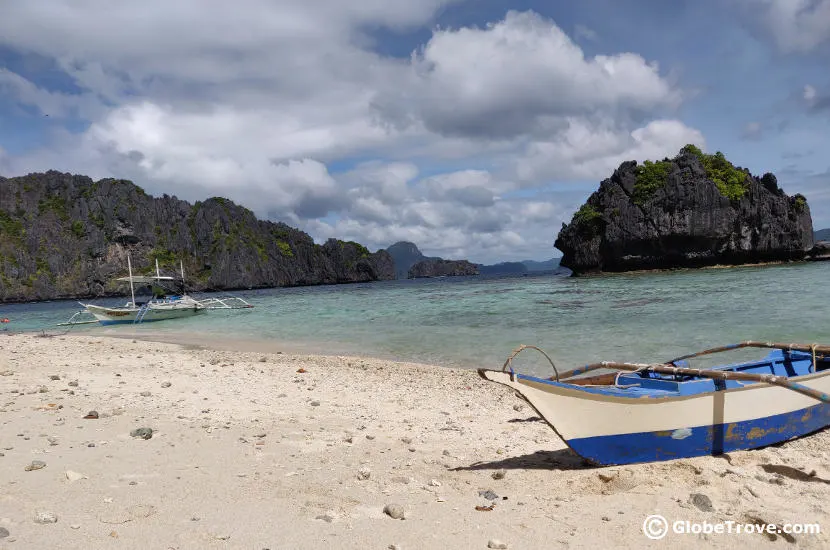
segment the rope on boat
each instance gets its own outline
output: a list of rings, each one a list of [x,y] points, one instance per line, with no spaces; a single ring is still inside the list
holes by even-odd
[[[512,366],[512,360],[521,352],[526,349],[534,349],[541,353],[546,358],[553,368],[555,375],[555,380],[559,382],[559,373],[552,359],[548,355],[547,353],[537,346],[522,344],[514,350],[504,363],[502,371],[506,373],[509,366],[511,375],[514,373]]]

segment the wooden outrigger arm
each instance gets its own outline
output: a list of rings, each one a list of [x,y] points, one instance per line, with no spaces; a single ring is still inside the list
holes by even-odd
[[[830,404],[830,395],[791,381],[786,377],[764,374],[747,373],[724,370],[695,369],[675,366],[676,362],[701,356],[744,348],[766,348],[807,352],[812,352],[814,368],[816,354],[830,354],[830,346],[814,344],[788,344],[768,342],[745,341],[740,343],[710,349],[682,356],[662,364],[645,364],[607,361],[591,364],[560,374],[549,356],[537,346],[522,345],[515,349],[505,363],[502,370],[506,372],[511,365],[513,358],[526,348],[535,349],[546,357],[554,369],[556,382],[566,381],[578,375],[599,369],[615,369],[619,371],[640,372],[652,372],[680,376],[688,376],[718,380],[732,380],[761,383],[779,386],[810,397],[824,403]]]

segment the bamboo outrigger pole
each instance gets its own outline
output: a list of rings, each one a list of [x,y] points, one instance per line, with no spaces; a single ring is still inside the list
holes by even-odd
[[[712,379],[744,381],[762,383],[779,386],[803,394],[826,404],[830,404],[830,395],[795,382],[790,381],[787,377],[777,376],[769,374],[756,374],[730,371],[708,370],[678,367],[662,365],[610,362],[603,362],[598,364],[600,368],[616,369],[626,371],[651,371],[656,373],[687,376]]]
[[[768,374],[757,374],[723,370],[709,370],[678,367],[672,364],[678,361],[715,353],[750,347],[812,352],[815,366],[815,353],[830,354],[830,346],[814,344],[788,344],[768,342],[745,341],[740,343],[723,346],[683,356],[663,364],[644,364],[620,362],[603,362],[591,364],[560,374],[549,356],[537,346],[521,345],[507,358],[502,370],[506,371],[511,365],[513,358],[525,349],[535,349],[543,354],[554,368],[556,381],[567,380],[575,376],[599,369],[616,369],[620,371],[650,371],[662,374],[689,376],[712,379],[745,381],[775,385],[806,395],[823,403],[830,404],[830,395],[789,380],[785,377]]]
[[[694,358],[706,355],[744,348],[763,348],[778,349],[788,351],[799,351],[813,353],[830,354],[830,346],[814,344],[782,343],[753,341],[746,341],[736,344],[732,344],[709,349],[702,351],[678,357],[667,362],[667,364],[672,364],[678,361]]]

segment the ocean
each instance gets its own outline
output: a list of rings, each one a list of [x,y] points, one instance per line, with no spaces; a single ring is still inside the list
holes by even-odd
[[[252,310],[214,311],[193,318],[138,325],[103,327],[95,325],[71,327],[71,333],[159,338],[170,341],[226,343],[257,350],[369,356],[465,368],[500,368],[511,351],[520,344],[534,344],[547,351],[561,371],[599,360],[662,361],[693,351],[748,339],[830,344],[830,261],[776,265],[617,274],[576,278],[551,273],[512,277],[462,277],[230,292],[256,305]],[[0,316],[10,319],[0,330],[63,332],[68,328],[55,326],[81,308],[73,300],[36,303],[0,305]],[[542,375],[552,375],[551,367],[540,354],[528,349],[513,364],[520,371]],[[128,298],[92,300],[101,305],[123,304]],[[764,352],[756,350],[739,352],[752,357]]]

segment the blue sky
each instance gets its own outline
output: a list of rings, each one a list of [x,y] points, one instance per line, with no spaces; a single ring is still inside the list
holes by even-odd
[[[57,8],[51,2],[34,0],[6,5],[0,25],[0,174],[10,176],[53,169],[99,177],[127,177],[157,196],[165,192],[192,201],[215,195],[230,197],[261,215],[303,228],[319,241],[332,236],[360,241],[375,249],[403,239],[415,241],[427,254],[485,262],[549,258],[558,228],[621,160],[669,157],[687,142],[695,142],[759,174],[772,170],[786,192],[807,195],[816,227],[830,227],[830,135],[826,131],[830,111],[830,0],[566,1],[359,0],[346,4],[332,0],[251,0],[243,10],[219,1],[146,2],[116,7],[100,0],[85,0]]]

